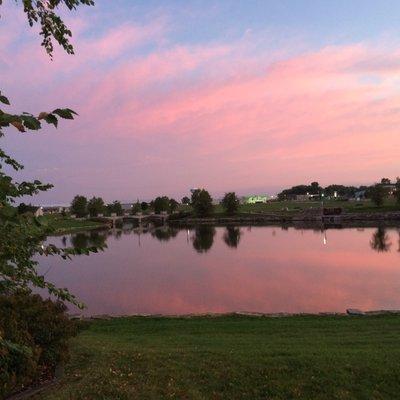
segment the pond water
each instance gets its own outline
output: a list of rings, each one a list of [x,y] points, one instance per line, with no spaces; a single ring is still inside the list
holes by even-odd
[[[85,315],[102,314],[177,314],[242,311],[271,313],[280,312],[343,312],[348,308],[359,308],[364,310],[387,309],[400,309],[400,230],[396,228],[354,228],[321,230],[274,227],[221,227],[202,226],[190,229],[163,228],[145,232],[131,231],[82,233],[48,239],[52,243],[76,247],[107,244],[107,248],[102,252],[88,256],[82,255],[66,261],[52,257],[41,260],[41,271],[46,274],[46,278],[61,287],[66,287],[87,305]]]

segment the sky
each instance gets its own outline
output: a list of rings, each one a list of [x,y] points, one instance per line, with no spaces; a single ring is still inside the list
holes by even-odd
[[[13,102],[8,111],[37,113],[67,106],[80,113],[75,121],[62,121],[58,129],[48,125],[38,133],[21,134],[9,129],[0,146],[26,166],[15,178],[20,181],[35,178],[54,184],[55,188],[31,201],[46,204],[67,203],[77,194],[102,196],[107,202],[117,199],[123,201],[148,200],[161,194],[181,198],[193,187],[205,187],[216,197],[233,190],[241,195],[260,193],[273,194],[286,187],[317,181],[323,186],[333,183],[361,185],[373,183],[383,177],[394,179],[399,175],[400,128],[400,1],[338,0],[334,2],[323,0],[225,0],[213,1],[97,0],[95,7],[82,7],[76,12],[62,14],[73,33],[75,55],[69,56],[57,48],[52,62],[41,47],[37,30],[28,26],[21,7],[10,0],[0,7],[0,89]]]

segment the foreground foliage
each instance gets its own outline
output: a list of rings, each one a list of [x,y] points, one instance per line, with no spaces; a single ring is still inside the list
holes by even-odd
[[[93,322],[90,327],[73,340],[71,360],[66,369],[66,374],[58,386],[40,395],[40,399],[54,400],[73,399],[245,399],[327,399],[396,399],[400,390],[400,338],[398,334],[400,326],[400,316],[388,315],[384,316],[352,317],[319,316],[270,318],[229,316],[212,318],[207,317],[181,318],[155,318],[137,317]]]
[[[18,213],[15,203],[25,196],[32,196],[52,187],[37,180],[30,182],[17,182],[13,176],[24,167],[0,148],[0,296],[1,300],[0,351],[0,396],[8,391],[30,382],[41,375],[42,365],[50,372],[54,362],[60,361],[63,350],[58,349],[55,339],[56,335],[61,340],[68,335],[66,329],[58,330],[60,318],[64,318],[65,307],[57,303],[43,303],[38,297],[32,297],[32,305],[36,306],[32,318],[27,312],[31,306],[30,301],[19,301],[19,296],[29,296],[32,287],[43,288],[59,300],[72,302],[79,305],[75,297],[65,289],[56,287],[37,272],[37,263],[32,257],[39,255],[61,255],[64,259],[75,253],[74,249],[60,249],[53,245],[46,245],[43,240],[46,230],[37,219]],[[51,57],[53,53],[53,39],[69,54],[73,54],[73,48],[69,40],[71,33],[59,15],[59,6],[64,6],[71,11],[81,5],[94,5],[92,0],[24,0],[15,4],[22,6],[30,26],[39,25],[42,38],[42,45]],[[58,127],[59,119],[74,119],[76,113],[68,108],[56,108],[51,111],[34,114],[26,112],[16,113],[10,110],[10,100],[0,90],[0,138],[4,136],[5,130],[11,129],[21,134],[31,131],[39,131],[45,123]],[[42,326],[38,326],[43,316],[50,319]]]
[[[76,333],[76,325],[69,320],[65,314],[66,307],[63,303],[44,300],[38,295],[29,295],[22,293],[18,293],[11,296],[0,296],[0,335],[3,339],[3,344],[0,348],[0,399],[13,392],[20,390],[36,381],[45,380],[52,377],[56,366],[67,358],[67,340]]]

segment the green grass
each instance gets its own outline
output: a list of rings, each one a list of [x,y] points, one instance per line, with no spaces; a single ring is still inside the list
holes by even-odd
[[[241,204],[237,214],[260,213],[275,213],[287,215],[291,215],[310,208],[317,208],[321,207],[322,202],[318,201],[299,202],[295,201],[271,201],[273,202],[254,204]],[[396,203],[394,199],[387,199],[382,207],[377,207],[369,200],[357,202],[351,201],[344,201],[330,200],[324,201],[324,207],[340,207],[346,212],[358,213],[396,211],[400,211],[400,205]],[[221,205],[214,205],[214,215],[223,215],[224,211]],[[190,211],[193,209],[189,206],[181,205],[179,211]]]
[[[40,399],[195,399],[328,399],[394,399],[400,396],[400,315],[361,317],[317,316],[302,316],[275,318],[234,316],[214,317],[174,318],[134,317],[94,322],[72,342],[72,357],[59,384],[40,395]]]
[[[43,224],[47,225],[55,229],[55,233],[71,233],[76,231],[93,229],[105,227],[103,223],[82,219],[75,219],[68,217],[64,217],[58,214],[52,214],[39,217],[39,221]]]

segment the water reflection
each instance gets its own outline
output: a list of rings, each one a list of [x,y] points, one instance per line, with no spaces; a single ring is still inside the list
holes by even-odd
[[[193,243],[193,248],[199,253],[205,253],[209,251],[213,245],[215,235],[216,231],[215,227],[207,225],[201,225],[196,227],[194,231],[194,235],[192,239]]]
[[[173,238],[174,238],[178,235],[179,231],[179,229],[171,227],[165,226],[165,227],[154,229],[151,233],[152,236],[160,241],[168,241]]]
[[[233,248],[237,248],[242,234],[240,228],[231,226],[227,227],[226,226],[226,231],[223,236],[223,239],[227,246]]]
[[[70,241],[73,248],[77,250],[85,248],[92,247],[102,248],[106,247],[107,236],[107,232],[101,231],[103,232],[94,231],[89,232],[79,232],[75,234],[71,235]],[[62,239],[63,246],[66,247],[67,241],[65,235]]]
[[[61,287],[66,287],[88,306],[85,314],[178,313],[227,312],[232,311],[295,312],[343,311],[347,308],[374,309],[400,309],[400,273],[397,243],[400,239],[398,228],[379,227],[360,229],[354,228],[321,230],[255,226],[250,229],[246,227],[216,227],[203,225],[195,228],[184,229],[170,228],[150,228],[86,233],[82,232],[73,235],[50,239],[57,245],[90,246],[107,244],[107,250],[85,257],[74,257],[69,261],[45,258],[40,261],[42,270],[49,280]]]
[[[378,227],[376,231],[373,233],[372,238],[370,242],[370,245],[372,249],[378,252],[387,252],[389,251],[392,244],[388,235],[385,228],[383,227]]]
[[[161,242],[167,242],[177,237],[181,229],[169,226],[159,227],[134,228],[125,226],[121,229],[105,231],[79,232],[70,236],[69,240],[72,247],[76,249],[80,249],[94,246],[100,248],[105,247],[108,237],[118,240],[124,235],[137,235],[139,247],[141,243],[140,236],[150,234],[151,237],[156,239]],[[194,250],[199,253],[206,253],[213,247],[216,228],[210,225],[200,225],[194,228],[185,230],[188,244],[191,241]],[[391,252],[392,242],[386,228],[381,226],[373,230],[369,244],[371,249],[377,252]],[[223,242],[229,247],[234,249],[238,248],[244,233],[242,228],[235,226],[228,226],[224,228],[222,238]],[[297,231],[302,235],[309,230],[322,236],[322,243],[328,246],[328,229],[314,227],[309,229],[302,228]],[[277,236],[277,229],[286,232],[290,229],[286,226],[272,227],[270,233],[273,239]],[[64,247],[67,247],[67,237],[63,236],[60,241]],[[396,229],[398,236],[398,247],[397,251],[400,252],[400,229]],[[362,233],[367,228],[355,228],[355,231]],[[247,231],[251,233],[251,227],[247,227]]]

